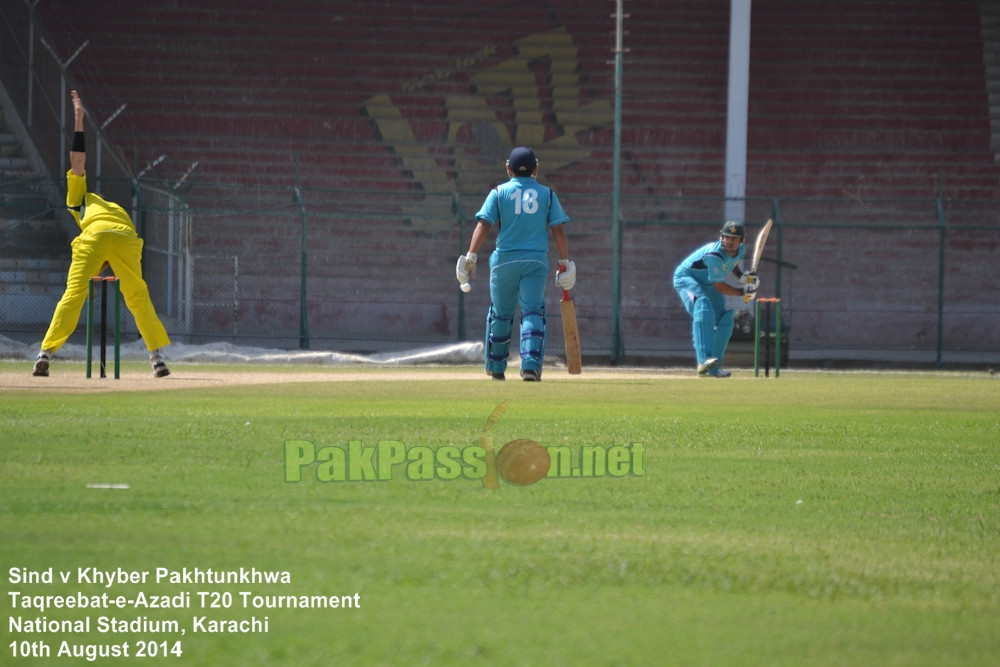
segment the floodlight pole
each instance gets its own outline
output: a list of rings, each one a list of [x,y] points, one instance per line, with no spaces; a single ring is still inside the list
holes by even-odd
[[[308,227],[308,212],[300,189],[297,184],[293,189],[293,202],[298,204],[301,218],[300,251],[300,294],[299,299],[300,303],[299,322],[299,349],[304,350],[310,349],[307,300],[307,263],[308,249],[307,245]],[[296,162],[296,171],[298,168],[298,156]],[[298,173],[295,180],[298,181]]]
[[[611,362],[615,364],[624,362],[624,345],[621,324],[622,266],[621,177],[622,82],[623,74],[623,22],[625,15],[623,11],[623,0],[616,0],[616,25],[614,90],[615,88],[614,115],[613,190],[612,199],[612,243],[613,247],[612,260],[612,269]]]
[[[746,212],[746,199],[748,132],[749,78],[751,26],[751,0],[731,0],[730,23],[727,127],[726,146],[725,220],[745,222]]]

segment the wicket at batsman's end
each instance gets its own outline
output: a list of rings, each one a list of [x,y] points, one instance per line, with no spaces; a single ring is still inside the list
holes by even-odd
[[[771,349],[773,343],[775,378],[780,377],[781,361],[781,340],[782,336],[781,315],[781,298],[771,297],[773,298],[758,298],[755,305],[754,326],[754,376],[759,378],[761,338],[764,338],[764,352],[763,361],[765,377],[769,377],[769,368],[771,361]],[[764,312],[763,327],[761,323],[761,317],[762,303]],[[772,325],[772,304],[774,308],[774,319]]]

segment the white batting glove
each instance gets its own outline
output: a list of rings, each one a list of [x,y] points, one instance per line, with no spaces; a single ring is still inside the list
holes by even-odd
[[[758,284],[758,277],[756,273],[744,273],[739,279],[740,284],[744,286],[750,284]]]
[[[575,285],[576,279],[576,270],[575,263],[571,260],[560,260],[559,264],[559,268],[556,273],[556,277],[555,281],[558,286],[565,290],[570,290]]]
[[[754,280],[743,285],[743,299],[745,303],[748,303],[756,297],[758,289],[758,282],[755,275]]]
[[[476,261],[479,257],[473,252],[469,252],[458,258],[458,262],[455,265],[455,276],[458,280],[458,286],[461,287],[463,292],[468,292],[472,287],[468,282],[476,277]]]
[[[476,253],[470,252],[459,257],[456,266],[456,276],[460,283],[465,283],[475,278],[478,257]]]

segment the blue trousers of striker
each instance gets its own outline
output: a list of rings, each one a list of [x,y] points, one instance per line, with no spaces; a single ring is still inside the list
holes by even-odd
[[[520,305],[520,346],[521,368],[541,371],[545,352],[546,333],[544,292],[548,273],[548,253],[518,253],[493,254],[490,259],[490,293],[491,303],[486,325],[485,350],[485,370],[491,373],[503,373],[507,367],[516,308]]]
[[[692,278],[678,278],[675,282],[674,286],[686,310],[692,317],[692,337],[698,365],[713,357],[722,362],[734,329],[735,315],[734,310],[727,309],[726,296],[711,287],[705,287]]]

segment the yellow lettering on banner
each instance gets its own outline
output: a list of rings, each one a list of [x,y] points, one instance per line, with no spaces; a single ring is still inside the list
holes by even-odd
[[[484,166],[478,145],[470,154],[455,145],[464,126],[471,125],[481,134],[493,135],[484,143],[506,148],[516,145],[527,145],[544,154],[543,167],[547,173],[590,157],[590,152],[580,147],[576,136],[581,132],[613,122],[613,110],[609,101],[603,100],[580,104],[577,50],[565,28],[561,27],[516,41],[517,52],[514,57],[472,75],[476,96],[445,96],[444,101],[447,143],[454,149],[448,157],[454,163],[450,168],[440,163],[428,145],[421,144],[410,122],[388,94],[375,95],[364,103],[364,110],[375,124],[383,142],[389,147],[423,192],[423,201],[402,204],[403,212],[417,231],[439,231],[454,226],[453,197],[455,187],[449,172],[457,173],[462,180],[462,191],[484,193],[502,177],[502,164]],[[510,127],[488,104],[487,99],[509,96],[512,119]],[[551,91],[543,100],[537,76],[531,65],[545,61],[549,69],[546,85]],[[469,65],[477,65],[481,56],[468,58]],[[546,119],[546,102],[551,101],[548,123]],[[429,75],[421,81],[440,79],[438,75]]]

